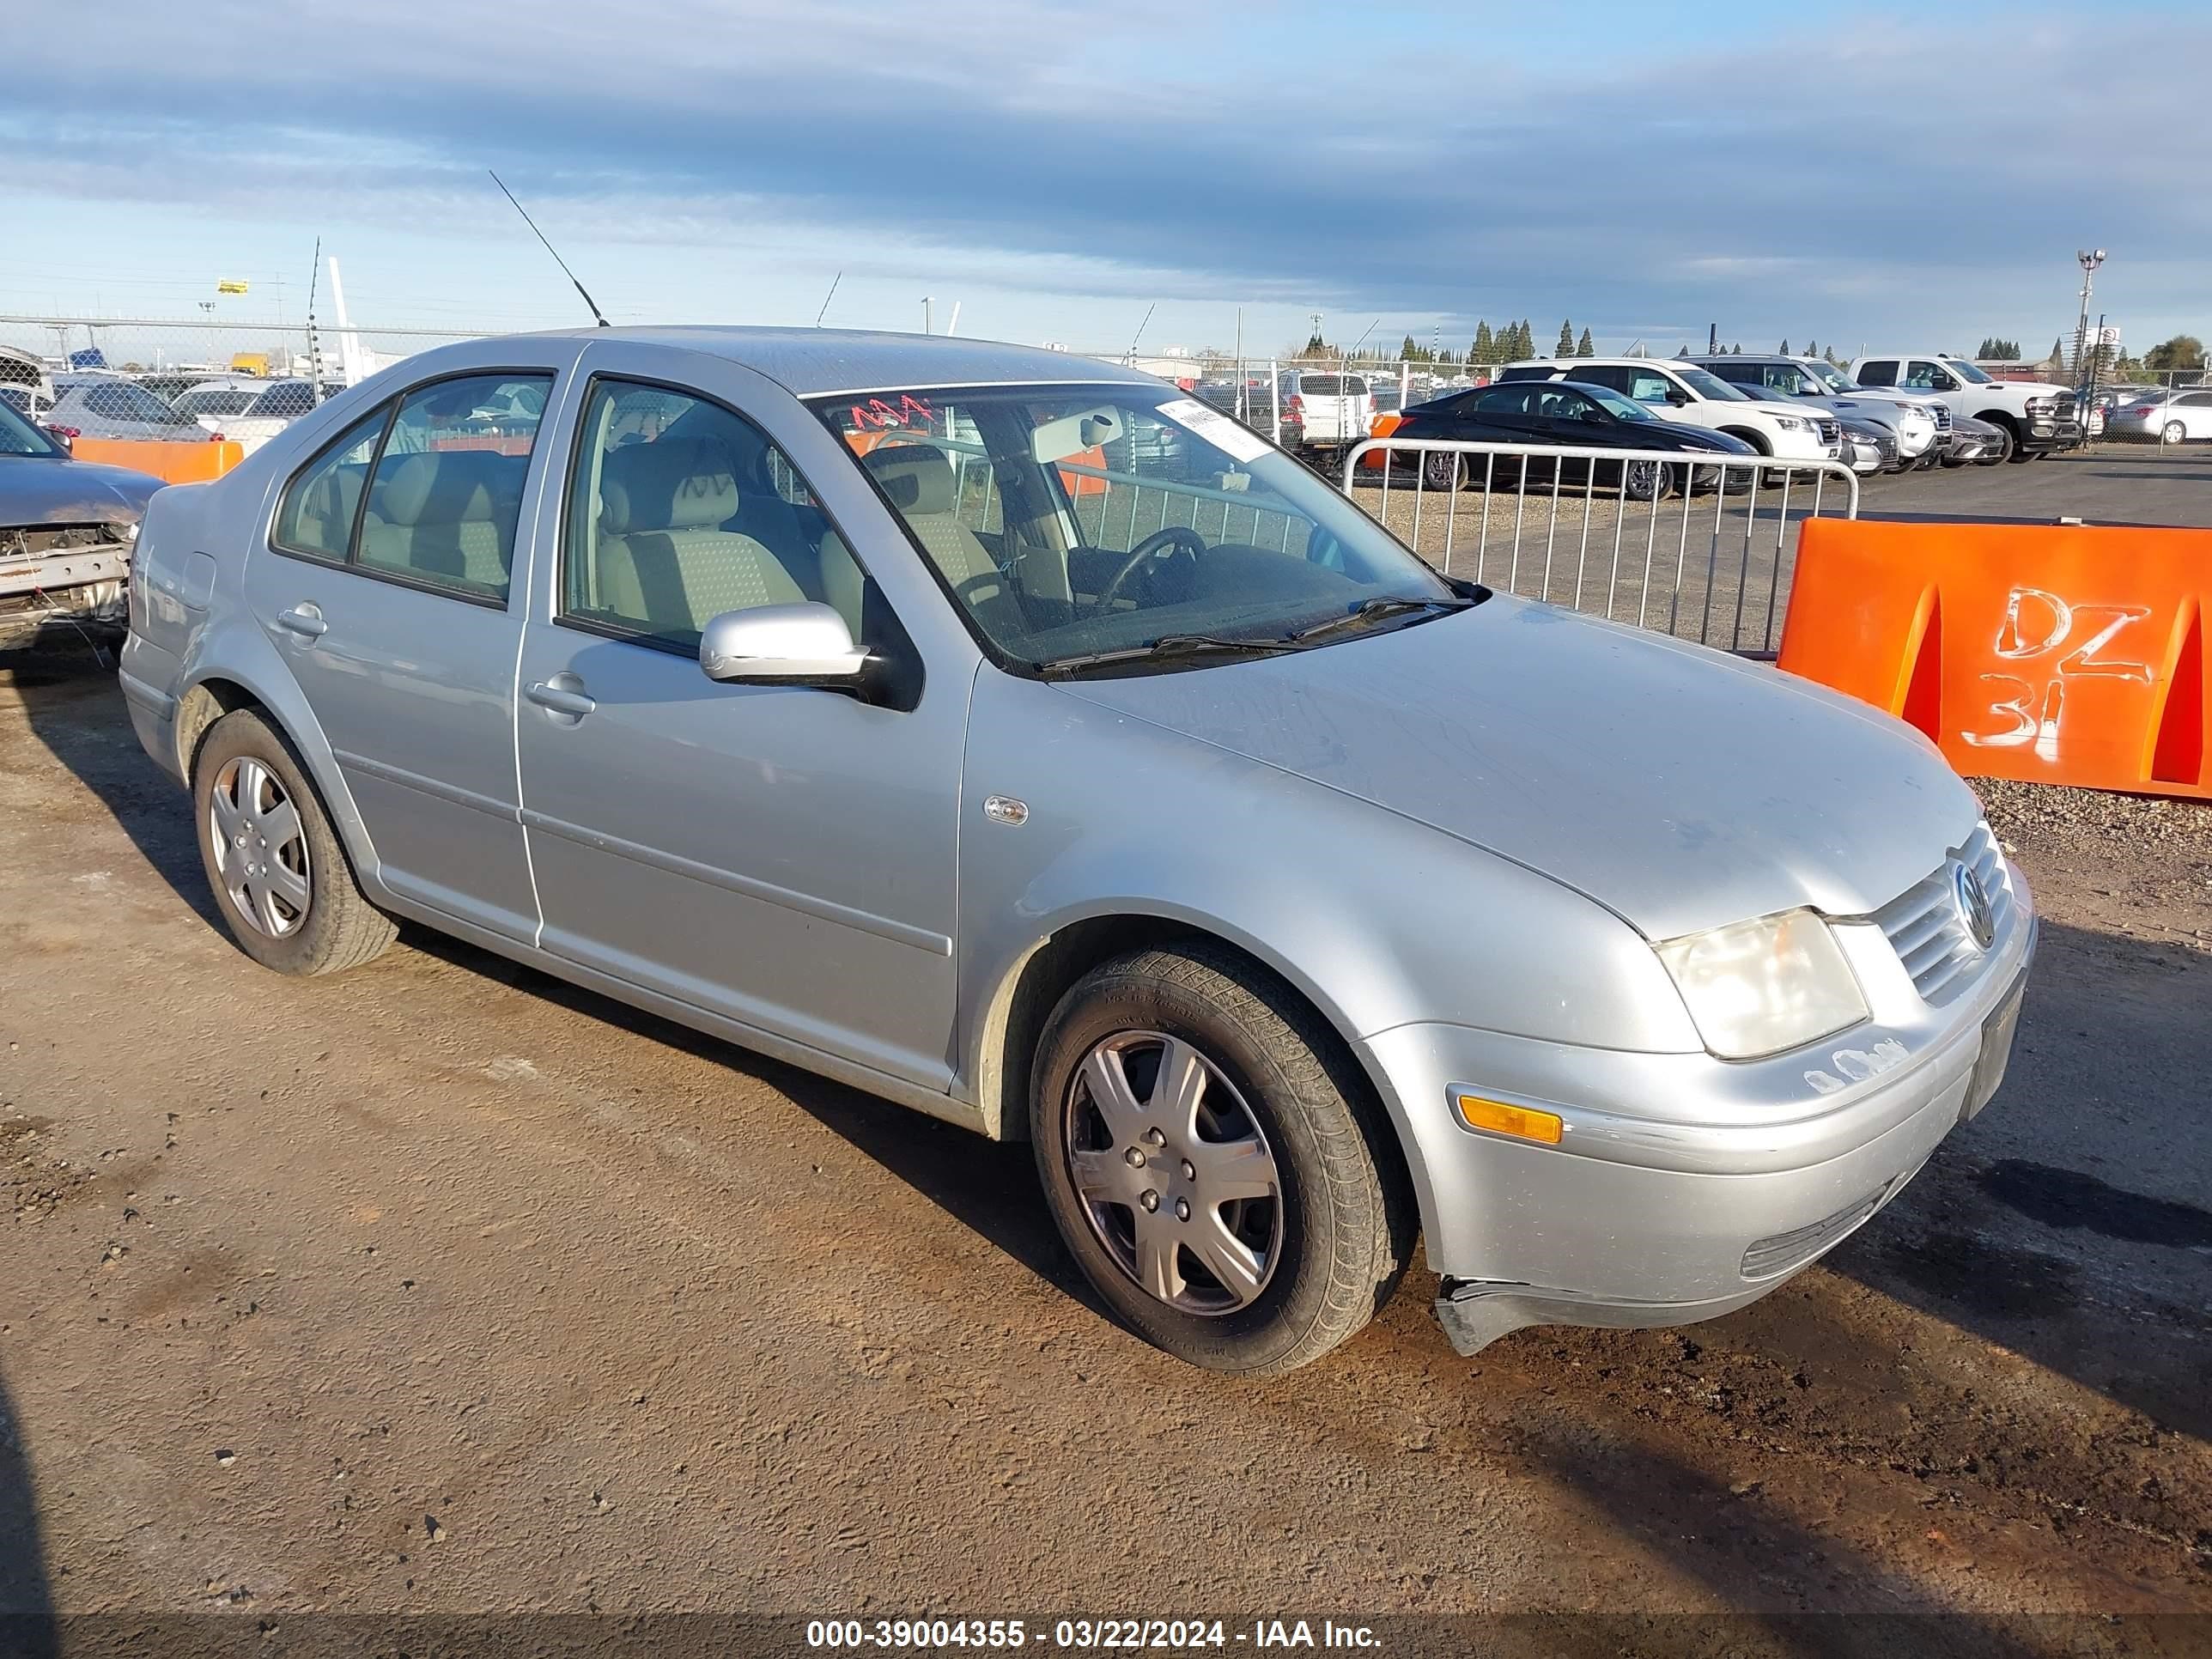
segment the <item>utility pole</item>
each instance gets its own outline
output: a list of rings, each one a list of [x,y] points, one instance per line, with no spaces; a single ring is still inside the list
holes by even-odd
[[[2077,251],[2077,261],[2083,270],[2084,279],[2080,295],[2080,312],[2077,327],[2075,363],[2075,375],[2078,386],[2084,385],[2087,365],[2086,348],[2089,305],[2093,291],[2094,272],[2106,258],[2104,248]]]

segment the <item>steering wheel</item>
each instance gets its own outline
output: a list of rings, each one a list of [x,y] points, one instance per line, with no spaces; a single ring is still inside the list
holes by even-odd
[[[1170,548],[1178,549],[1195,563],[1209,549],[1197,532],[1183,526],[1169,526],[1146,537],[1136,545],[1095,601],[1094,608],[1103,610],[1117,597],[1125,583],[1142,564]]]

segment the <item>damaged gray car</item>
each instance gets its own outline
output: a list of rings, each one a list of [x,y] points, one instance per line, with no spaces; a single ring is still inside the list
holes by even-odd
[[[64,444],[0,399],[0,640],[31,635],[49,621],[122,624],[130,556],[148,501],[162,481],[127,469],[76,459]]]

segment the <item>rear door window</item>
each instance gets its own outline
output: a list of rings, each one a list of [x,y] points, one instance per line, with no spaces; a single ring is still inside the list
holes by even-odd
[[[528,463],[551,376],[495,373],[457,377],[416,388],[401,402],[375,465],[355,559],[364,569],[504,605],[508,597],[514,549]]]
[[[1869,387],[1887,387],[1897,385],[1896,360],[1869,360],[1862,365],[1856,376],[1858,384]]]

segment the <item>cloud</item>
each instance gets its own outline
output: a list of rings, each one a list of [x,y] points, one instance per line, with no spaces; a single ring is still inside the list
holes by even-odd
[[[623,7],[460,0],[371,24],[352,6],[112,0],[101,10],[130,96],[59,101],[40,118],[58,161],[15,187],[120,203],[191,203],[240,216],[304,202],[353,222],[483,234],[486,164],[562,227],[634,246],[702,249],[779,240],[834,266],[978,273],[1029,291],[1305,304],[1444,319],[1564,311],[1579,319],[1722,316],[1723,334],[1898,326],[1916,315],[1942,334],[2021,327],[2063,310],[2074,240],[2094,234],[2160,285],[2144,308],[2178,311],[2212,246],[2212,210],[2194,181],[2212,126],[2195,105],[2165,103],[2158,144],[2108,141],[2112,119],[2140,104],[2139,64],[2204,58],[2212,21],[2188,11],[1961,26],[1852,14],[1847,34],[1705,46],[1689,58],[1537,71],[1508,61],[1468,82],[1426,74],[1479,44],[1468,13],[1424,13],[1414,73],[1301,69],[1295,14],[1241,3],[1206,10],[1146,0],[1099,9],[1055,0],[982,0],[960,8],[826,7],[798,0],[636,0]],[[9,25],[17,74],[49,83],[82,61],[82,14],[39,7]],[[244,61],[281,70],[277,96],[210,100]]]

